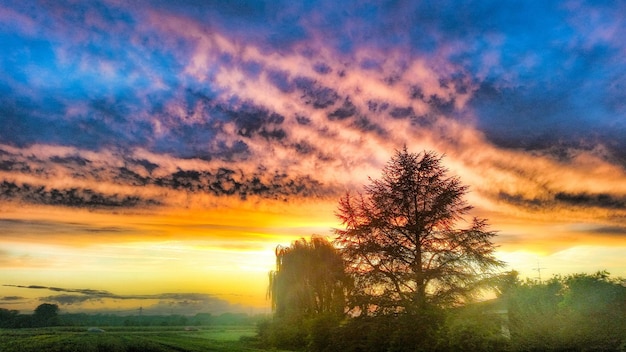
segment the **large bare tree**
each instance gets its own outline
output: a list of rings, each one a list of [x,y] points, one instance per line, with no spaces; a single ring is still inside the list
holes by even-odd
[[[384,169],[380,179],[371,179],[364,192],[354,196],[349,193],[340,200],[337,215],[346,229],[336,229],[336,241],[347,263],[347,270],[354,276],[355,286],[351,296],[353,307],[358,307],[363,314],[408,313],[417,313],[428,305],[445,306],[461,302],[475,289],[477,284],[503,263],[494,257],[495,246],[491,241],[495,233],[487,230],[487,221],[475,218],[466,219],[471,207],[463,198],[469,189],[455,176],[451,176],[436,153],[428,151],[419,154],[409,153],[406,147],[396,152]],[[464,222],[466,227],[458,228]]]

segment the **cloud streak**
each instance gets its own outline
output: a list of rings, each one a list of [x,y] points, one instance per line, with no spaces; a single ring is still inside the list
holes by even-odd
[[[85,304],[96,303],[102,303],[106,301],[132,301],[142,306],[141,311],[146,314],[172,314],[175,310],[177,314],[186,314],[209,313],[218,314],[226,312],[246,311],[243,307],[230,304],[225,300],[214,295],[201,293],[167,293],[140,295],[119,295],[104,290],[64,288],[33,285],[6,285],[2,286],[25,289],[52,291],[59,294],[40,297],[39,302],[58,304],[66,310],[76,306],[84,309]],[[24,300],[24,297],[13,296],[0,298],[4,303]],[[139,311],[138,309],[131,312]]]

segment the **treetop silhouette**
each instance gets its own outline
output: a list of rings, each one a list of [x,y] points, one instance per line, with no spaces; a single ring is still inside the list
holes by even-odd
[[[493,256],[495,247],[491,240],[497,234],[487,230],[487,221],[476,218],[468,220],[469,226],[461,229],[458,225],[466,220],[466,216],[472,208],[463,198],[469,189],[455,176],[451,176],[436,153],[428,151],[419,154],[409,153],[406,147],[397,151],[383,170],[381,179],[371,179],[364,192],[354,196],[349,193],[340,199],[337,215],[346,229],[336,229],[336,242],[347,264],[347,270],[355,280],[350,304],[363,314],[418,313],[428,305],[445,306],[456,304],[471,296],[478,284],[491,274],[493,270],[504,264]]]
[[[324,314],[340,315],[344,313],[346,288],[348,284],[349,278],[344,271],[344,264],[340,255],[330,242],[324,238],[313,236],[310,241],[303,239],[295,241],[288,247],[276,247],[276,270],[270,273],[269,295],[277,317],[295,316],[302,317]]]

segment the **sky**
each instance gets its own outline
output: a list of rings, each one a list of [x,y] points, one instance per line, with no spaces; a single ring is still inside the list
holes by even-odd
[[[444,155],[443,164],[470,189],[465,199],[474,207],[470,215],[487,219],[496,236],[497,256],[526,278],[547,278],[553,275],[606,270],[615,276],[626,276],[626,6],[609,1],[139,1],[0,1],[0,307],[28,312],[41,303],[57,303],[63,312],[112,312],[131,314],[180,314],[239,312],[269,312],[267,297],[268,272],[274,268],[275,247],[314,234],[330,237],[341,226],[335,214],[340,196],[360,190],[379,174],[396,150],[406,147],[413,153],[431,150]]]

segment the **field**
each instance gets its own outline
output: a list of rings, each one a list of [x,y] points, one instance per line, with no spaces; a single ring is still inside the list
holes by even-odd
[[[88,332],[86,328],[66,328],[62,327],[34,329],[0,329],[0,352],[33,352],[37,351],[58,352],[171,352],[191,352],[200,351],[205,352],[264,351],[252,346],[250,342],[241,341],[241,337],[251,337],[255,335],[256,331],[254,326],[212,326],[189,331],[182,327],[145,327],[125,328],[121,327],[103,328],[104,332]]]

